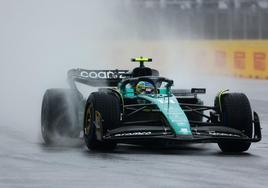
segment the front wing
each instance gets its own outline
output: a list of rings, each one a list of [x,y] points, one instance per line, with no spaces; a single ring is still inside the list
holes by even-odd
[[[225,141],[250,142],[259,142],[262,138],[260,123],[259,118],[256,112],[254,112],[253,129],[254,133],[252,138],[249,137],[242,132],[238,130],[231,128],[223,126],[200,126],[192,128],[192,135],[175,135],[171,129],[167,127],[151,126],[128,126],[122,127],[109,131],[103,138],[104,140],[117,142],[120,143],[145,143],[147,142],[152,143],[156,143],[156,141],[164,142],[181,143],[217,143]]]

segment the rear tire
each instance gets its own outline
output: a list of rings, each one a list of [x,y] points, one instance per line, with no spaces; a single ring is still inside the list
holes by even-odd
[[[115,149],[117,143],[113,142],[103,141],[102,136],[109,130],[115,128],[119,124],[120,120],[120,101],[117,96],[110,93],[98,92],[93,92],[89,97],[87,101],[84,118],[84,137],[86,145],[91,150],[110,151]],[[96,119],[96,117],[99,118],[101,119]]]
[[[220,101],[219,102],[219,97],[216,97],[215,102],[215,106],[219,108],[220,108],[220,103],[221,101],[221,120],[225,126],[233,128],[241,131],[247,136],[252,139],[252,112],[250,104],[248,99],[246,95],[242,93],[226,93],[228,94],[223,94]],[[243,152],[248,150],[251,144],[252,143],[237,141],[238,142],[230,141],[219,142],[218,144],[220,148],[223,152]]]
[[[79,128],[79,122],[78,115],[81,102],[82,98],[75,90],[67,89],[50,89],[45,92],[43,99],[42,105],[41,120],[41,131],[43,139],[45,143],[50,145],[59,144],[63,138],[74,138],[79,136],[81,128]]]

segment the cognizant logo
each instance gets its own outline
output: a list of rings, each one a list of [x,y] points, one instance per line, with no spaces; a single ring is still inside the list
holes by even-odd
[[[123,78],[126,76],[122,75],[128,71],[119,71],[121,70],[115,71],[106,70],[104,71],[87,71],[85,70],[80,72],[80,76],[84,78],[101,79],[110,79]]]

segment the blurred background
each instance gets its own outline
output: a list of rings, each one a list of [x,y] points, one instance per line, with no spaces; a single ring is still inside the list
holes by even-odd
[[[161,27],[166,27],[171,29],[174,33],[173,37],[177,38],[177,37],[185,39],[268,39],[268,25],[267,21],[268,17],[268,4],[267,0],[122,0],[126,12],[130,9],[136,12],[141,24],[137,27],[143,38],[156,39],[160,35],[161,37],[161,30],[156,23],[161,22]],[[148,28],[144,30],[143,28]]]
[[[129,27],[133,29],[129,32],[144,42],[140,46],[148,45],[154,47],[156,52],[152,55],[162,61],[170,61],[163,56],[166,51],[168,45],[169,47],[166,58],[170,57],[175,61],[195,67],[190,70],[197,69],[212,73],[221,74],[231,74],[236,76],[254,78],[268,79],[267,58],[267,51],[268,45],[267,41],[268,35],[268,0],[126,0],[122,0],[123,7],[122,12],[123,21],[130,23]],[[129,19],[129,16],[125,17],[126,13],[136,19]],[[174,53],[178,58],[174,59]],[[168,52],[174,51],[172,55]]]

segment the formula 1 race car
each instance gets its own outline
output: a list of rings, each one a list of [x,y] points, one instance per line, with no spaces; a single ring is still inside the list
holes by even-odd
[[[152,59],[140,57],[131,60],[134,62],[139,62],[140,66],[131,71],[125,70],[95,70],[73,69],[68,72],[68,81],[71,89],[50,89],[46,91],[43,99],[41,121],[41,129],[43,138],[46,144],[57,144],[61,137],[79,138],[83,136],[85,143],[90,150],[113,150],[119,142],[120,143],[155,146],[160,145],[166,146],[187,143],[217,143],[223,152],[242,152],[248,150],[252,142],[257,142],[261,140],[261,130],[259,118],[256,112],[252,112],[250,104],[246,95],[242,93],[230,93],[227,91],[222,91],[214,98],[214,106],[205,106],[197,95],[206,93],[206,89],[202,88],[193,88],[188,90],[182,89],[172,89],[173,84],[173,80],[160,76],[158,71],[145,66],[143,62],[151,62]],[[98,91],[91,93],[86,100],[77,87],[77,82],[91,86],[99,87]]]

